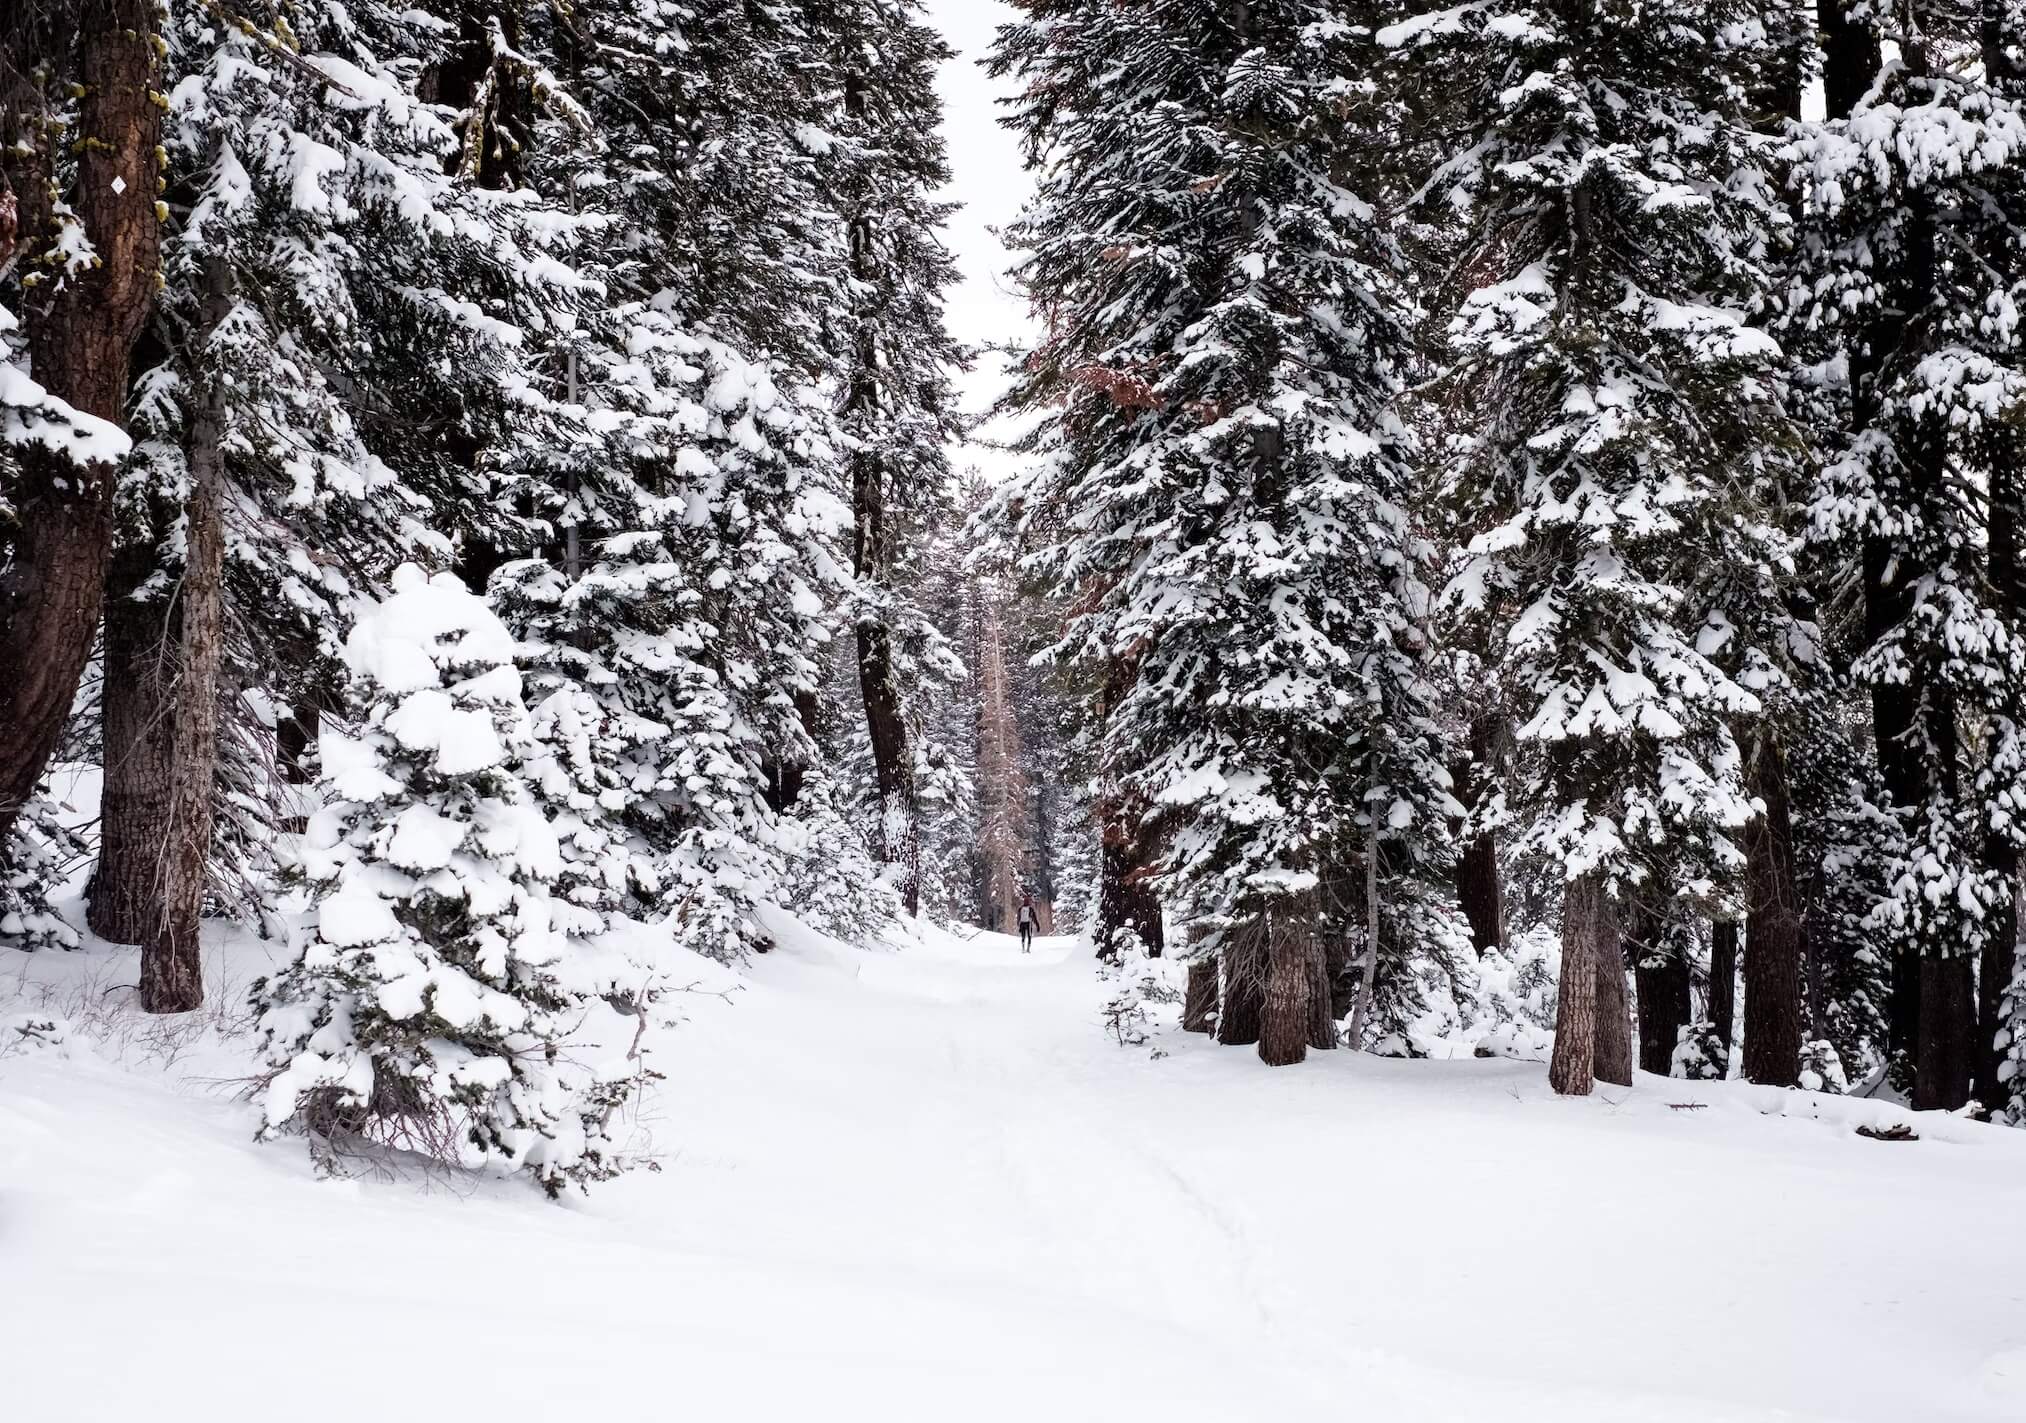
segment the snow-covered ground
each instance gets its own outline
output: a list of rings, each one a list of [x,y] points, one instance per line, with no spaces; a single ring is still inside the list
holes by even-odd
[[[255,1113],[224,1080],[249,1071],[245,1039],[158,1031],[119,1008],[134,968],[122,950],[0,957],[0,1019],[40,1002],[77,1021],[68,1049],[0,1049],[0,1417],[27,1420],[613,1419],[1158,1420],[1283,1418],[1593,1423],[1849,1420],[1907,1423],[2026,1419],[2026,1135],[1847,1100],[1652,1079],[1581,1102],[1552,1099],[1536,1063],[1402,1062],[1332,1052],[1286,1071],[1172,1032],[1162,1058],[1104,1037],[1095,1014],[1106,993],[1082,951],[1056,940],[1023,957],[1008,939],[929,934],[892,950],[853,950],[783,922],[780,948],[738,976],[698,963],[657,1041],[649,1121],[660,1167],[557,1206],[512,1183],[315,1178],[300,1144],[255,1145]],[[215,956],[238,992],[267,951],[237,939]],[[1884,1145],[1852,1134],[1859,1121],[1912,1120],[1922,1140]]]

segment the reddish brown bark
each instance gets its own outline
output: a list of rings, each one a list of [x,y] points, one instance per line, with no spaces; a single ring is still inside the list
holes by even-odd
[[[36,280],[24,305],[32,375],[51,395],[86,413],[116,423],[123,415],[132,349],[152,306],[159,264],[159,226],[155,210],[160,110],[153,101],[158,13],[153,0],[82,0],[75,38],[80,47],[77,182],[67,201],[96,253],[90,266],[67,274],[50,261],[49,160],[44,146],[8,159],[24,249],[16,258]],[[10,558],[0,578],[0,776],[0,842],[40,779],[61,735],[99,622],[110,543],[115,466],[108,460],[82,464],[39,445],[17,449],[20,472]],[[34,57],[9,55],[6,69],[27,71]]]

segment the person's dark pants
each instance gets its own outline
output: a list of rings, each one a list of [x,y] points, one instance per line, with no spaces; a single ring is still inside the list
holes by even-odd
[[[1019,935],[1023,952],[1030,952],[1034,929],[1031,924],[1021,924],[1019,928]]]

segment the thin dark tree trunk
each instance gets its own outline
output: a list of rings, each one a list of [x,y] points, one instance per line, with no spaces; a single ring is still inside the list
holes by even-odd
[[[1709,992],[1709,1016],[1724,1053],[1724,1059],[1718,1066],[1722,1075],[1728,1075],[1728,1054],[1734,1043],[1734,1014],[1740,935],[1740,927],[1736,922],[1726,921],[1713,924]]]
[[[1473,944],[1479,955],[1503,945],[1506,936],[1504,898],[1495,837],[1487,831],[1465,841],[1457,858],[1456,879],[1459,902],[1470,927]],[[1494,759],[1500,719],[1482,715],[1471,720],[1471,757],[1456,764],[1452,771],[1458,801],[1474,813],[1496,785]]]
[[[1218,1043],[1233,1046],[1250,1045],[1261,1041],[1267,967],[1263,924],[1255,920],[1227,930],[1222,958],[1223,976],[1222,1002],[1217,1024]]]
[[[1258,1055],[1269,1066],[1295,1065],[1304,1061],[1312,1033],[1314,987],[1318,983],[1321,951],[1316,934],[1314,903],[1292,898],[1276,904],[1266,917],[1266,977]]]
[[[1742,1071],[1747,1081],[1789,1087],[1797,1082],[1802,1044],[1802,923],[1796,891],[1793,835],[1783,752],[1772,736],[1760,735],[1753,759],[1754,790],[1766,808],[1745,831],[1747,912],[1744,966],[1745,993]]]
[[[77,29],[53,38],[80,44],[77,182],[66,199],[97,257],[90,266],[36,288],[25,310],[32,376],[50,395],[87,414],[118,423],[123,417],[132,351],[152,306],[159,267],[156,166],[160,110],[154,102],[159,12],[154,0],[86,0],[77,6]],[[80,463],[40,445],[17,446],[16,521],[0,581],[0,846],[5,844],[19,808],[35,790],[61,737],[100,620],[111,541],[115,462]],[[51,134],[25,106],[1,119],[11,131],[0,135],[15,205],[16,261],[53,239]],[[60,56],[8,53],[0,65],[2,81]],[[28,42],[36,32],[9,30],[7,43]]]
[[[1603,904],[1591,953],[1596,977],[1593,1070],[1596,1080],[1620,1086],[1632,1086],[1634,1079],[1634,1038],[1624,948],[1609,901]]]
[[[1689,963],[1658,913],[1643,905],[1628,915],[1627,953],[1632,962],[1637,993],[1639,1037],[1639,1067],[1644,1071],[1663,1076],[1671,1074],[1674,1052],[1691,1016]]]
[[[1593,1091],[1598,1014],[1597,991],[1597,963],[1605,956],[1601,951],[1609,934],[1605,921],[1607,913],[1601,881],[1595,871],[1567,883],[1564,894],[1561,969],[1557,1003],[1556,1034],[1548,1079],[1553,1090],[1560,1095],[1588,1095]]]
[[[1310,956],[1310,1008],[1309,1047],[1320,1050],[1330,1050],[1337,1047],[1337,1025],[1333,1010],[1328,946],[1319,929],[1312,929],[1313,951]]]
[[[909,916],[919,913],[921,874],[920,804],[909,729],[894,656],[892,633],[883,604],[861,610],[856,627],[859,680],[867,721],[880,814],[872,845],[879,862],[899,867],[901,896]],[[854,505],[854,574],[879,595],[891,594],[892,571],[886,463],[877,447],[858,450],[851,459]],[[856,311],[855,363],[843,413],[847,422],[877,420],[881,408],[880,355],[870,310]],[[874,213],[854,212],[848,226],[849,260],[853,276],[867,292],[879,289]],[[862,119],[865,111],[865,75],[855,68],[845,75],[844,102],[847,113]],[[869,193],[856,194],[860,206],[871,199]]]
[[[176,596],[180,621],[179,680],[174,706],[172,775],[168,833],[162,850],[164,897],[141,942],[140,997],[145,1012],[179,1013],[200,1007],[203,995],[200,930],[212,840],[217,751],[219,684],[223,652],[224,385],[215,363],[204,354],[232,306],[230,275],[221,258],[212,257],[205,270],[204,342],[199,348],[201,393],[186,443],[192,490],[186,507],[185,567]]]
[[[1193,961],[1189,966],[1182,1018],[1182,1029],[1190,1032],[1211,1033],[1217,1021],[1219,993],[1219,965],[1215,958]]]

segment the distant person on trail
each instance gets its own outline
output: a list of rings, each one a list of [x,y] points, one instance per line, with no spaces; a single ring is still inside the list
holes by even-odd
[[[1037,918],[1031,896],[1023,895],[1016,917],[1019,936],[1023,953],[1030,952],[1032,940],[1036,931]]]

